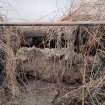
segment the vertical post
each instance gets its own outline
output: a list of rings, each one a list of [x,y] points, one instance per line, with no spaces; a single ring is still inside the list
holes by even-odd
[[[7,88],[9,88],[12,95],[13,96],[18,96],[19,94],[19,89],[17,84],[16,75],[16,67],[15,58],[12,50],[9,46],[5,45],[1,40],[0,43],[0,49],[3,51],[4,55],[4,59],[2,59],[6,62],[4,63],[5,67],[5,71],[6,77],[5,76],[6,80],[5,78],[7,85],[6,83]]]
[[[6,57],[6,77],[7,85],[11,92],[13,96],[18,96],[19,94],[19,90],[17,85],[16,74],[16,69],[15,71],[16,67],[16,64],[13,53],[12,49],[7,48],[7,50],[6,54],[7,52]]]

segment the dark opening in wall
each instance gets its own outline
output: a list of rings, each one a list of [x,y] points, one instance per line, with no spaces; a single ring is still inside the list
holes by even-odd
[[[3,83],[4,79],[4,67],[3,63],[0,62],[0,87]]]
[[[39,48],[44,48],[44,43],[45,37],[39,36],[35,36],[37,37],[32,37],[31,44],[30,42],[30,47],[35,46]]]
[[[33,37],[28,37],[24,38],[24,39],[21,43],[21,47],[30,47],[34,46],[38,48],[42,48],[46,47],[45,38],[45,36],[35,36]]]
[[[79,26],[77,30],[75,30],[73,34],[75,35],[74,46],[74,51],[78,53],[80,53],[80,40],[79,42],[80,34],[79,36],[80,32],[80,28]]]
[[[96,53],[96,50],[98,46],[98,43],[96,43],[96,46],[90,46],[90,45],[88,45],[89,42],[88,41],[89,41],[90,37],[91,37],[90,34],[88,32],[82,29],[81,29],[81,27],[79,27],[74,31],[74,35],[75,35],[75,40],[74,40],[74,50],[76,53],[82,53],[81,50],[84,52],[85,52],[86,49],[86,53],[88,53],[90,56],[95,56]],[[81,49],[83,47],[83,49]],[[83,46],[84,46],[84,47]]]
[[[0,87],[2,85],[5,78],[5,54],[3,50],[1,48],[0,51]]]
[[[58,43],[59,43],[61,48],[64,48],[66,45],[66,40],[63,38],[61,38],[60,42],[58,42],[57,41],[56,37],[55,39],[52,39],[49,41],[46,36],[36,36],[32,37],[26,37],[21,43],[21,47],[30,47],[34,46],[38,48],[56,48],[57,47],[57,43]]]

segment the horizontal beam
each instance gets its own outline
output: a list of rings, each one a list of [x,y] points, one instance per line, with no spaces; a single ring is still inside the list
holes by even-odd
[[[82,25],[101,25],[99,24],[105,25],[105,21],[77,21],[73,22],[64,22],[50,23],[51,22],[47,23],[49,22],[45,23],[33,23],[35,22],[31,23],[17,23],[19,22],[15,23],[11,22],[10,24],[10,22],[4,23],[5,22],[0,23],[0,26],[69,26]]]

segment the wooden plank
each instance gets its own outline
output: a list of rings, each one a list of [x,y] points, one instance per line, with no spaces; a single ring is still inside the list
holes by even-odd
[[[49,23],[51,22],[47,23],[49,22],[45,23],[33,23],[35,22],[31,23],[26,23],[22,22],[24,23],[20,22],[22,23],[14,22],[16,23],[11,22],[3,23],[5,22],[0,23],[0,26],[69,26],[82,25],[100,25],[100,24],[104,25],[105,23],[105,21],[76,21],[74,22],[63,22]]]

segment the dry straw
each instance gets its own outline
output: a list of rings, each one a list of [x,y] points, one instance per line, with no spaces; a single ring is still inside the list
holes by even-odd
[[[4,59],[3,59],[5,62],[4,66],[5,64],[5,72],[6,76],[5,79],[7,84],[6,84],[8,88],[8,90],[9,88],[13,96],[15,96],[19,94],[19,90],[16,80],[16,64],[14,55],[12,50],[9,46],[5,44],[1,41],[0,42],[0,50],[2,50],[4,54]]]

